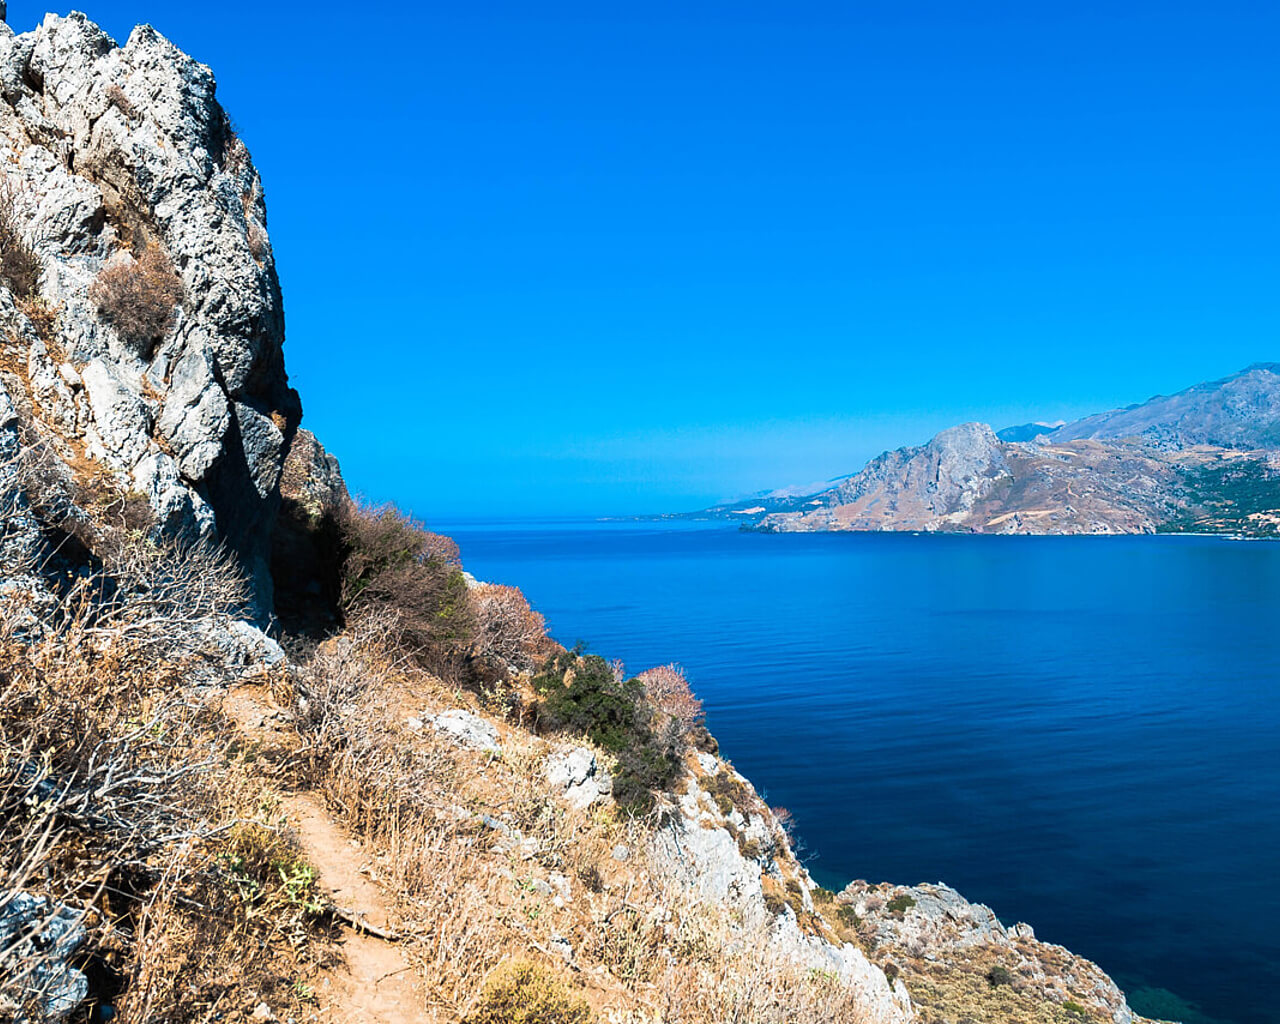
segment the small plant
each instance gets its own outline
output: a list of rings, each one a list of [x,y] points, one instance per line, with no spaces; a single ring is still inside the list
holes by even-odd
[[[898,916],[904,915],[907,910],[915,906],[917,902],[911,895],[905,893],[897,895],[887,903],[886,908],[890,914]]]
[[[891,986],[900,975],[900,969],[897,964],[888,961],[882,968],[884,974]]]
[[[755,839],[749,839],[744,835],[739,835],[738,840],[739,849],[743,857],[748,860],[760,860],[762,853],[759,842]]]
[[[589,1007],[582,997],[569,991],[563,982],[545,967],[524,961],[504,963],[489,979],[485,986],[478,1005],[465,1019],[465,1024],[587,1024],[593,1019]]]
[[[0,184],[0,280],[17,298],[33,295],[39,286],[41,271],[40,260],[21,234],[16,206],[16,193],[12,187]]]
[[[1086,1019],[1088,1015],[1088,1011],[1083,1005],[1071,1000],[1067,1000],[1062,1005],[1064,1010],[1069,1013]]]
[[[846,904],[838,904],[836,911],[836,915],[841,924],[847,928],[854,930],[860,928],[862,921],[854,908]]]
[[[112,83],[105,89],[105,94],[110,104],[116,108],[127,120],[133,120],[136,116],[136,109],[125,93],[122,87],[117,83]]]
[[[766,890],[763,897],[766,908],[772,915],[777,916],[782,914],[788,905],[786,899],[779,893]]]
[[[136,260],[116,262],[102,269],[90,290],[89,296],[103,318],[113,325],[122,339],[144,358],[149,358],[156,344],[172,327],[176,308],[184,296],[183,286],[168,257],[154,241]]]
[[[991,987],[1006,986],[1013,986],[1017,978],[1010,970],[1003,966],[994,966],[986,973],[986,979]]]

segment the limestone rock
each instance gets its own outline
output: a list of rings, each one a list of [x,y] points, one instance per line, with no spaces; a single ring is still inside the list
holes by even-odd
[[[547,778],[554,791],[558,792],[573,808],[584,809],[610,796],[613,790],[613,780],[608,771],[599,763],[595,754],[587,748],[581,747],[566,751],[554,753],[548,759],[546,771]]]
[[[7,292],[0,288],[0,328],[27,348],[33,396],[46,423],[66,439],[84,435],[88,454],[131,480],[150,500],[162,530],[223,541],[232,549],[254,581],[258,614],[271,611],[269,548],[281,470],[302,410],[283,369],[284,322],[280,291],[266,230],[267,219],[261,180],[218,101],[213,74],[148,26],[139,27],[122,47],[80,13],[48,16],[36,30],[19,36],[0,26],[0,155],[15,214],[42,264],[38,299],[56,312],[55,338],[38,338]],[[108,262],[127,262],[149,244],[164,250],[182,281],[184,298],[165,337],[144,357],[98,315],[90,289]],[[50,357],[57,349],[67,354],[61,363]]]
[[[0,893],[0,973],[15,974],[31,967],[28,985],[44,1018],[56,1021],[67,1017],[88,996],[88,981],[83,973],[69,964],[87,936],[75,910],[50,905],[46,899],[20,892]],[[7,1009],[0,998],[0,1014]],[[11,1013],[19,1008],[7,1007]]]
[[[423,720],[461,745],[482,752],[497,753],[500,749],[497,730],[492,724],[472,713],[461,709],[454,709],[432,716],[425,716]]]

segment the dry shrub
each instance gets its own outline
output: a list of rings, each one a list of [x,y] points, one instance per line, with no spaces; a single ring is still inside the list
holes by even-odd
[[[126,553],[105,573],[82,579],[50,607],[34,600],[27,607],[42,620],[40,630],[24,628],[8,606],[0,620],[0,908],[23,893],[43,900],[48,912],[37,927],[52,926],[58,914],[84,928],[85,956],[124,987],[115,1009],[119,1020],[179,1024],[204,1019],[229,993],[251,989],[285,1010],[305,943],[304,917],[312,908],[309,878],[286,843],[276,838],[227,754],[224,729],[190,693],[193,657],[207,622],[234,612],[246,585],[216,552],[170,548]],[[65,956],[55,945],[40,954],[23,947],[0,950],[0,1011],[36,1004],[66,982]],[[115,1001],[116,991],[90,994]]]
[[[525,961],[517,961],[503,964],[487,982],[479,1005],[466,1019],[466,1024],[588,1024],[593,1018],[585,1000],[579,995],[572,993],[561,979],[543,966]]]
[[[122,339],[144,358],[149,358],[155,344],[172,328],[176,307],[184,298],[183,286],[168,256],[157,243],[151,242],[137,260],[115,262],[105,267],[90,288],[89,297],[103,317],[114,326]]]
[[[60,305],[54,305],[35,293],[19,297],[16,301],[17,308],[26,316],[41,339],[51,346],[56,344],[59,320],[64,307]]]
[[[264,261],[269,251],[269,242],[266,230],[254,220],[249,220],[247,230],[247,240],[250,251],[254,259],[260,263]]]
[[[702,723],[704,716],[703,703],[693,693],[683,668],[677,664],[670,664],[645,671],[638,677],[644,687],[646,695],[658,710],[675,722],[682,733],[688,733]]]
[[[105,89],[105,94],[110,104],[116,107],[127,120],[133,120],[136,116],[136,109],[125,93],[122,87],[117,83],[112,83]]]
[[[709,1024],[726,1021],[748,1021],[752,1024],[867,1024],[868,1018],[859,994],[831,972],[802,967],[772,954],[767,934],[760,933],[750,942],[720,948],[717,955],[704,963],[677,962],[669,967],[659,985],[662,996],[661,1018],[665,1024]]]
[[[39,286],[42,271],[39,259],[31,246],[23,236],[16,201],[17,192],[11,185],[0,185],[0,280],[17,297],[29,296],[35,293]]]
[[[395,612],[395,632],[402,646],[423,663],[440,672],[451,673],[472,639],[474,627],[465,579],[454,541],[426,530],[425,526],[390,505],[370,506],[347,501],[337,516],[341,537],[341,585],[343,609],[351,616],[378,610]]]
[[[476,619],[476,651],[480,656],[509,666],[517,670],[532,668],[540,648],[546,642],[546,623],[542,615],[534,611],[518,588],[502,585],[482,584],[472,589],[470,596]]]

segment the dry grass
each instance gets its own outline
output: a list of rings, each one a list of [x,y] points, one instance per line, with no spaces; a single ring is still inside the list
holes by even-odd
[[[827,1021],[856,1024],[863,1020],[852,995],[832,980],[758,954],[769,946],[768,927],[744,928],[726,909],[703,900],[643,855],[656,821],[620,817],[611,809],[576,812],[549,793],[544,775],[548,745],[521,729],[504,730],[500,757],[471,752],[405,723],[409,716],[467,701],[397,650],[375,618],[322,645],[296,685],[306,711],[299,724],[306,785],[325,795],[331,809],[377,853],[377,872],[397,896],[397,929],[405,938],[405,954],[418,970],[428,1010],[447,1020],[485,1019],[486,981],[503,961],[523,959],[545,966],[559,963],[558,939],[574,950],[570,972],[583,986],[583,996],[601,1020],[710,1024],[733,1020],[775,1024]],[[636,852],[624,863],[610,856],[619,843]]]
[[[18,298],[30,296],[36,292],[39,286],[42,271],[39,259],[20,229],[20,219],[16,207],[17,193],[12,185],[4,184],[0,186],[0,281]]]
[[[310,879],[257,781],[226,744],[224,727],[188,688],[204,623],[233,611],[244,585],[218,555],[171,551],[132,554],[116,566],[120,578],[87,577],[52,605],[27,609],[42,623],[43,633],[19,632],[21,593],[8,599],[0,630],[0,907],[22,892],[46,900],[46,922],[65,907],[85,930],[84,956],[123,991],[91,993],[113,1002],[118,1021],[186,1023],[218,1014],[236,1021],[247,991],[284,1012],[297,1004],[293,981],[309,972]],[[0,952],[0,1008],[32,1007],[62,977],[52,952],[40,955],[22,944]]]

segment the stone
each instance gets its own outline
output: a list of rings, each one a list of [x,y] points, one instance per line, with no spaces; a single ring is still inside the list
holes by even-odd
[[[546,777],[553,790],[575,808],[581,810],[611,796],[613,788],[612,777],[589,748],[581,747],[554,753],[547,760]]]
[[[432,716],[424,716],[423,720],[462,746],[487,753],[496,753],[500,751],[497,730],[492,724],[472,713],[461,709],[455,709]]]
[[[0,974],[16,973],[36,962],[29,976],[29,988],[45,1018],[56,1021],[68,1017],[88,996],[88,980],[82,972],[69,963],[85,940],[86,932],[79,922],[79,915],[69,908],[53,906],[44,898],[19,891],[0,894]],[[0,995],[0,1012],[6,1008]]]

